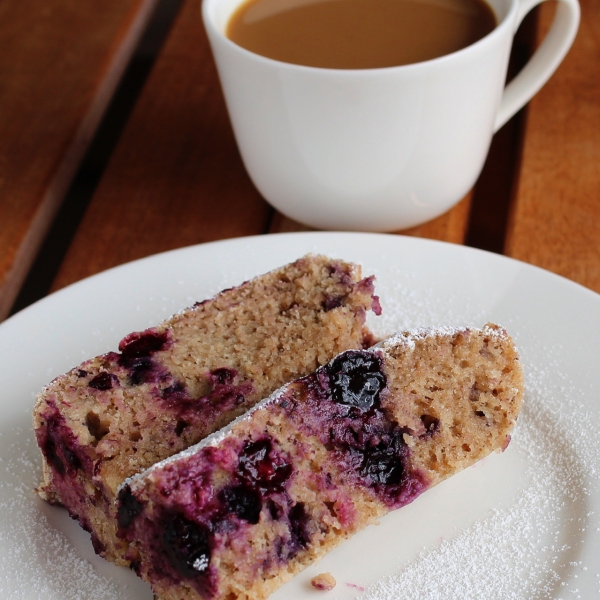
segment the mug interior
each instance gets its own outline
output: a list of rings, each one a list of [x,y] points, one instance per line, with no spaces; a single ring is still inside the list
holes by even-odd
[[[226,37],[225,32],[229,21],[235,10],[247,0],[203,0],[202,9],[205,17],[221,36]],[[491,35],[500,27],[519,0],[484,0],[490,5],[496,16],[497,20],[497,25],[487,37]],[[312,0],[304,0],[304,2],[309,2]]]

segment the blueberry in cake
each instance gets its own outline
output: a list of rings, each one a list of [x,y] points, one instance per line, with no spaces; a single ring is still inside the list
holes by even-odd
[[[35,433],[43,456],[43,480],[37,492],[50,503],[64,505],[91,535],[96,552],[120,564],[128,564],[128,544],[117,535],[115,505],[116,491],[124,479],[184,449],[216,431],[288,381],[310,373],[343,350],[370,345],[370,336],[364,324],[367,310],[379,313],[379,302],[373,294],[373,277],[361,279],[360,266],[312,255],[223,292],[176,315],[152,329],[128,335],[120,342],[118,350],[87,361],[49,384],[38,396],[34,412]]]
[[[347,350],[314,373],[287,384],[230,425],[196,445],[127,480],[119,490],[118,515],[120,534],[132,542],[133,567],[152,587],[159,600],[261,600],[343,540],[390,511],[410,503],[424,491],[495,450],[505,450],[522,403],[523,381],[518,355],[511,339],[502,328],[488,323],[482,330],[472,328],[416,330],[399,334],[368,350]]]

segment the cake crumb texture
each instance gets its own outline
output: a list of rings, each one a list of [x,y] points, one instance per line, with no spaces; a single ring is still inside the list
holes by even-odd
[[[367,310],[380,311],[372,277],[362,279],[359,265],[310,254],[286,266],[246,282],[183,311],[151,329],[125,336],[117,350],[87,361],[50,383],[38,396],[34,411],[35,434],[43,456],[43,480],[38,489],[40,496],[53,504],[61,504],[90,532],[96,553],[120,564],[129,564],[128,545],[117,536],[114,502],[119,485],[126,478],[186,448],[227,424],[286,382],[315,370],[343,350],[362,347],[371,337],[364,324]]]
[[[502,328],[491,324],[481,329],[469,328],[418,330],[401,333],[368,350],[348,350],[311,374],[287,384],[220,433],[126,481],[119,491],[119,533],[134,544],[138,557],[136,571],[152,585],[158,600],[262,600],[347,538],[391,511],[414,501],[422,492],[494,451],[505,450],[522,405],[523,375],[514,343]]]

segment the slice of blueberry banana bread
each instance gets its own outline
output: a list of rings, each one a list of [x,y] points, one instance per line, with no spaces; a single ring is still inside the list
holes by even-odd
[[[119,343],[119,352],[111,352],[88,361],[50,383],[38,396],[34,412],[35,433],[43,456],[44,479],[37,492],[51,503],[64,505],[90,534],[97,553],[118,563],[126,564],[127,544],[117,536],[115,506],[116,491],[124,479],[197,442],[222,427],[288,381],[311,372],[345,349],[369,346],[370,335],[365,326],[366,311],[380,312],[378,300],[373,294],[373,277],[361,279],[360,266],[312,255],[223,292],[176,315],[152,329],[128,335]]]
[[[151,584],[159,600],[261,600],[338,543],[390,511],[411,502],[425,490],[495,450],[505,450],[522,403],[523,378],[517,351],[504,329],[489,324],[482,329],[420,330],[398,334],[372,349],[347,351],[310,375],[287,384],[247,414],[195,446],[126,481],[119,491],[118,514],[120,530],[137,553],[132,566]]]

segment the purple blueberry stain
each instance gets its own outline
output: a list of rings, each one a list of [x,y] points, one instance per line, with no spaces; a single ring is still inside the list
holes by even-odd
[[[210,378],[214,388],[219,385],[231,385],[234,381],[238,372],[234,369],[226,367],[220,367],[210,371]]]
[[[171,406],[180,405],[186,405],[192,403],[193,399],[188,394],[185,386],[182,382],[176,381],[171,385],[163,389],[161,393],[162,399],[166,401],[167,404]]]
[[[330,377],[330,386],[334,401],[345,406],[357,408],[362,411],[368,410],[378,401],[380,392],[386,385],[386,379],[381,369],[380,359],[372,354],[359,351],[349,351],[339,356],[325,367],[325,371]]]
[[[299,502],[294,504],[287,512],[280,517],[280,520],[287,521],[288,528],[288,532],[287,536],[278,537],[274,540],[273,547],[273,553],[280,563],[284,564],[303,550],[307,548],[310,543],[311,537],[309,529],[309,525],[310,519],[303,503]]]
[[[376,316],[380,316],[382,313],[382,309],[379,296],[373,294],[372,297],[372,303],[371,308],[373,312]]]
[[[63,455],[67,464],[71,469],[67,468],[67,472],[74,475],[76,471],[82,469],[82,465],[81,461],[76,453],[67,445],[67,444],[63,444]]]
[[[328,312],[343,305],[344,301],[347,296],[343,294],[339,295],[326,295],[325,299],[323,302],[323,309]]]
[[[372,300],[371,307],[375,315],[379,316],[382,314],[382,310],[379,297],[374,294],[375,285],[374,287],[375,278],[374,276],[370,276],[360,281],[357,285],[360,290],[370,295]]]
[[[64,476],[65,474],[65,467],[62,460],[58,454],[55,441],[52,435],[48,434],[45,440],[41,445],[41,449],[47,461],[59,475]]]
[[[176,578],[184,577],[202,594],[209,597],[213,578],[210,566],[211,556],[216,543],[215,536],[235,536],[238,529],[254,525],[260,521],[264,509],[266,519],[280,520],[289,526],[288,552],[296,552],[307,544],[309,537],[305,522],[307,518],[299,508],[289,510],[294,504],[286,490],[293,469],[288,456],[279,448],[274,439],[266,436],[256,440],[249,439],[232,449],[203,448],[196,459],[185,466],[165,470],[162,474],[158,492],[164,499],[162,508],[158,509],[154,526],[144,534],[153,550],[153,561],[167,577]],[[117,508],[118,513],[119,536],[130,540],[136,537],[135,530],[147,522],[141,517],[144,507],[129,487],[125,485],[119,493]],[[222,487],[214,489],[211,484],[212,474],[218,464],[231,472],[230,481]],[[185,472],[185,477],[181,480],[181,467]]]
[[[170,345],[170,335],[169,330],[160,333],[153,329],[149,329],[143,332],[134,332],[125,337],[119,344],[119,350],[122,356],[131,358],[138,357],[145,357],[150,356],[156,352],[164,350]]]
[[[285,514],[282,507],[278,504],[272,499],[268,499],[266,505],[269,514],[272,520],[276,521],[281,519]]]
[[[151,358],[147,357],[136,357],[122,356],[119,362],[119,364],[129,370],[129,379],[131,385],[136,386],[147,382],[151,382],[155,379],[153,376],[154,364]]]
[[[236,370],[228,367],[221,367],[211,370],[208,377],[211,389],[207,396],[207,401],[213,406],[218,406],[222,408],[233,408],[244,403],[253,390],[251,381],[239,381],[239,375]]]
[[[382,311],[379,297],[374,294],[374,289],[375,276],[370,276],[365,278],[356,283],[353,283],[351,274],[348,268],[342,268],[338,263],[328,267],[328,271],[330,275],[338,280],[339,284],[344,285],[349,287],[347,294],[327,294],[323,303],[323,307],[326,312],[343,305],[349,293],[355,290],[370,295],[372,300],[371,307],[375,315],[380,316]]]
[[[240,455],[238,469],[238,475],[264,493],[269,491],[273,492],[282,491],[292,472],[292,467],[289,461],[282,453],[275,450],[270,439],[266,438],[261,440],[247,444]]]
[[[79,470],[91,470],[92,466],[91,461],[78,442],[74,434],[67,425],[64,418],[54,404],[49,403],[46,411],[42,416],[46,424],[39,428],[36,433],[41,450],[49,465],[53,467],[56,473],[62,477],[67,476],[73,479]]]
[[[312,435],[316,435],[330,452],[333,461],[337,462],[348,481],[367,487],[391,508],[397,508],[410,502],[426,488],[425,476],[410,468],[410,451],[403,436],[411,433],[407,427],[401,427],[381,404],[381,395],[387,388],[387,382],[379,355],[373,352],[354,350],[344,353],[312,375],[300,380],[299,385],[303,391],[296,391],[304,401],[298,403],[291,393],[281,399],[280,405],[286,412],[287,416]],[[428,423],[429,427],[435,428],[435,424]]]
[[[172,514],[166,506],[160,519],[161,550],[156,551],[172,566],[167,568],[192,581],[192,585],[199,588],[210,584],[210,563],[216,536],[235,536],[237,529],[257,524],[262,518],[286,524],[288,533],[273,543],[273,558],[284,562],[310,545],[312,521],[303,503],[294,501],[288,491],[294,472],[290,457],[279,446],[274,438],[265,435],[242,442],[231,457],[212,460],[205,452],[197,464],[206,471],[206,460],[212,465],[223,464],[231,474],[229,482],[218,490],[210,491],[211,474],[198,476],[186,472],[187,484],[195,486],[202,479],[201,488],[206,490],[202,500],[196,498],[197,489],[191,494],[196,499],[192,506],[185,502]],[[320,437],[336,462],[340,465],[349,485],[358,484],[369,488],[390,507],[398,507],[411,501],[426,487],[425,480],[410,469],[410,451],[403,437],[410,433],[408,428],[399,426],[381,405],[381,395],[387,385],[380,358],[375,352],[349,351],[336,359],[316,374],[305,378],[294,389],[304,398],[301,403],[291,392],[278,403],[290,418]],[[229,369],[212,371],[211,378],[214,388],[233,386],[238,374]],[[184,385],[174,383],[162,393],[173,402],[186,402],[188,398]],[[424,418],[423,423],[425,431],[432,435],[437,426],[435,419]],[[174,480],[168,486],[182,485]]]
[[[368,349],[378,343],[381,339],[373,334],[371,331],[367,330],[363,332],[362,345],[362,349]]]
[[[111,389],[119,384],[118,378],[114,374],[104,371],[95,376],[88,384],[88,386],[94,389],[101,391],[105,391]]]
[[[123,531],[131,526],[136,517],[143,511],[143,505],[133,494],[129,485],[126,485],[119,491],[118,498],[117,523],[119,527],[119,537],[124,537]]]
[[[193,397],[183,382],[179,381],[174,381],[160,392],[160,397],[169,409],[175,411],[178,422],[185,422],[187,426],[201,421],[208,422],[214,419],[216,413],[234,409],[245,403],[247,399],[253,392],[253,387],[250,381],[237,381],[239,377],[236,370],[226,367],[221,367],[210,371],[207,375],[208,391],[205,395],[198,397]]]
[[[149,329],[143,332],[135,332],[125,337],[119,344],[120,354],[117,359],[118,364],[129,371],[130,384],[135,386],[144,383],[151,383],[160,379],[160,374],[152,358],[155,353],[167,349],[172,343],[169,330],[160,333],[154,329]]]
[[[341,285],[347,285],[352,283],[352,278],[349,265],[343,267],[338,263],[333,263],[326,268],[330,276],[338,280]]]
[[[270,556],[282,562],[307,548],[311,541],[311,528],[315,526],[303,503],[295,502],[288,491],[294,472],[290,456],[279,447],[275,438],[264,435],[219,450],[222,456],[212,455],[216,448],[204,448],[198,456],[195,474],[192,463],[180,466],[186,474],[183,480],[179,478],[180,467],[164,474],[163,494],[166,505],[157,516],[156,529],[148,533],[154,545],[153,562],[168,576],[190,579],[190,584],[209,597],[212,583],[211,558],[222,536],[233,536],[263,519],[277,521],[287,526],[287,533],[274,541]],[[410,468],[410,451],[403,437],[411,432],[400,426],[382,405],[381,397],[388,384],[378,354],[364,351],[349,351],[316,373],[301,380],[278,403],[290,419],[310,434],[320,437],[349,484],[367,487],[388,506],[395,508],[412,501],[426,486],[425,478]],[[213,390],[235,386],[237,372],[224,368],[210,373]],[[184,385],[175,382],[163,391],[165,401],[187,405],[189,398]],[[119,499],[126,512],[118,518],[121,527],[130,527],[138,515],[137,508],[125,495]],[[225,487],[212,490],[212,471],[218,463],[231,475]],[[426,418],[422,420],[425,432],[432,435],[439,424]]]
[[[309,518],[303,503],[296,503],[290,510],[288,514],[291,535],[290,544],[291,555],[295,554],[301,549],[305,549],[308,545],[310,541],[310,535],[308,527]]]
[[[257,524],[259,520],[262,509],[262,496],[258,489],[247,485],[241,484],[242,485],[230,486],[225,488],[221,491],[220,498],[224,505],[227,512],[236,516],[240,519],[246,521],[251,524]]]
[[[369,480],[375,485],[397,485],[401,484],[405,469],[405,461],[406,447],[400,436],[391,436],[391,443],[389,441],[367,449],[362,453],[360,471],[362,477]]]
[[[182,515],[177,514],[166,518],[163,528],[162,542],[166,555],[173,566],[183,577],[190,579],[207,574],[210,564],[212,535],[208,527],[188,519]]]

